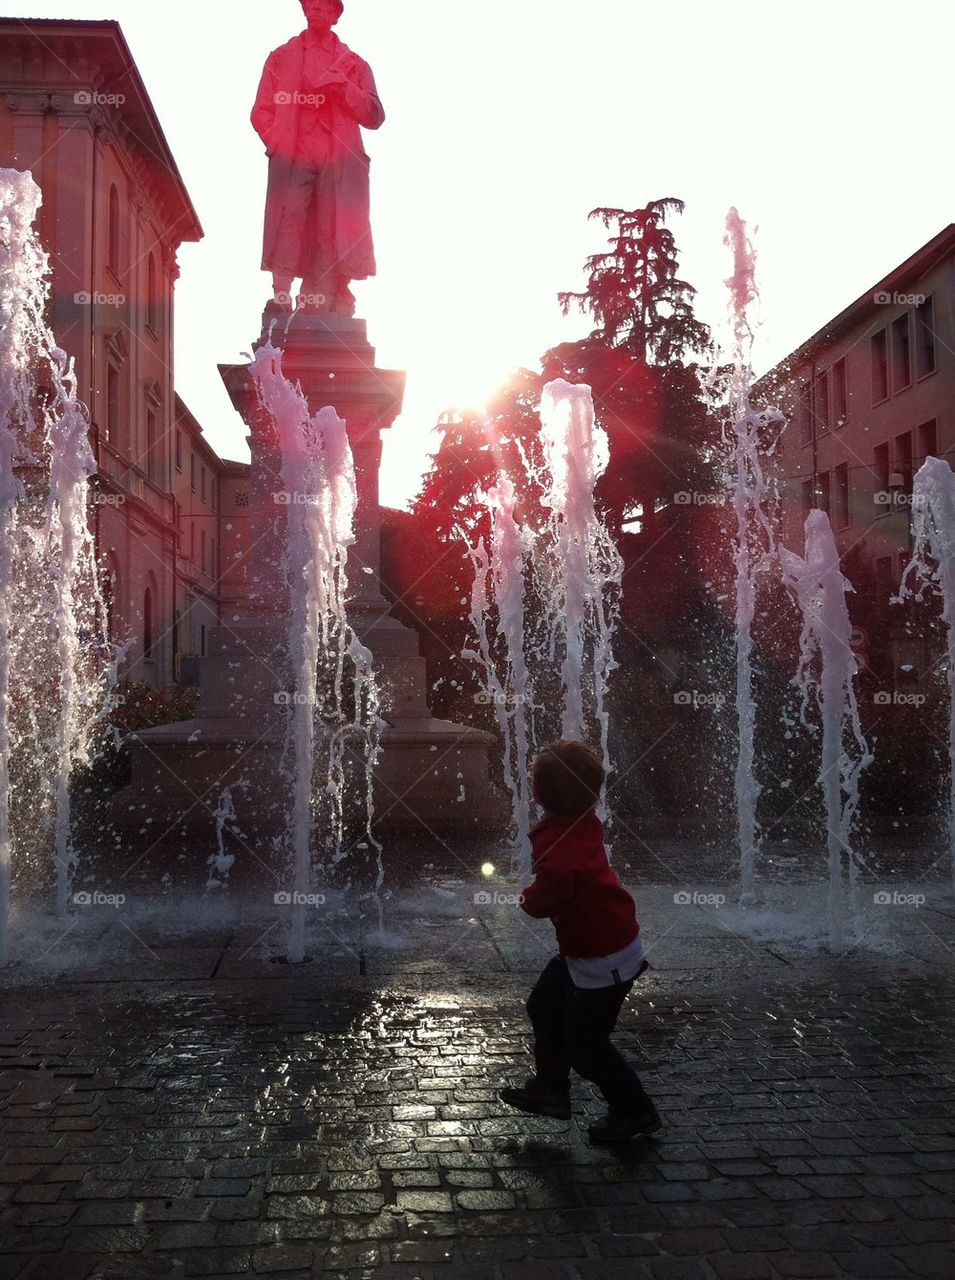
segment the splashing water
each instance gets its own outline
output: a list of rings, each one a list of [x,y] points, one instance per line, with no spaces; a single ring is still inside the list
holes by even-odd
[[[0,581],[0,963],[6,957],[12,857],[15,846],[52,832],[58,914],[68,911],[75,855],[72,843],[71,783],[76,767],[90,764],[95,730],[112,709],[111,693],[116,683],[116,660],[106,640],[105,608],[98,581],[93,538],[87,519],[90,478],[96,471],[86,410],[77,400],[73,366],[44,321],[49,263],[33,227],[42,193],[30,175],[4,169],[0,173]],[[19,841],[15,832],[14,799],[21,810]]]
[[[785,582],[793,592],[803,617],[797,685],[802,691],[801,722],[811,729],[806,713],[814,690],[822,726],[822,757],[819,778],[825,797],[829,874],[828,907],[830,945],[835,952],[845,948],[847,916],[854,921],[859,862],[851,842],[853,820],[858,807],[860,775],[873,759],[862,730],[854,683],[859,668],[851,647],[852,628],[845,595],[853,589],[841,572],[839,554],[826,512],[813,510],[805,523],[805,559],[780,546],[779,557]],[[818,675],[812,671],[818,658]]]
[[[269,342],[260,347],[250,367],[260,401],[275,423],[282,454],[282,477],[289,532],[287,567],[291,593],[290,654],[294,684],[294,703],[291,729],[294,752],[291,838],[293,881],[292,913],[288,945],[288,963],[304,961],[306,905],[312,894],[312,829],[316,818],[326,831],[325,840],[336,861],[341,856],[345,823],[346,757],[358,742],[364,775],[363,804],[367,837],[377,852],[378,870],[375,898],[383,880],[382,847],[371,835],[373,816],[372,770],[379,753],[379,699],[371,653],[359,641],[347,619],[347,549],[354,543],[357,494],[354,464],[345,424],[329,406],[311,416],[301,386],[293,386],[282,372],[282,352]],[[350,694],[355,704],[350,718],[346,709],[345,662],[351,661]],[[324,781],[317,789],[314,780],[324,772]]]
[[[474,572],[469,613],[480,651],[465,650],[464,656],[479,663],[484,674],[485,694],[492,702],[503,745],[504,778],[514,804],[515,823],[514,868],[524,873],[530,868],[529,832],[531,800],[528,768],[530,743],[533,738],[533,689],[525,651],[525,565],[533,540],[529,531],[521,527],[515,516],[516,494],[512,480],[501,471],[497,484],[481,497],[491,516],[491,551],[489,555],[482,537],[476,548],[467,547]],[[495,639],[492,632],[489,585],[497,607],[497,632],[503,642],[505,675],[502,681],[498,676],[494,657]]]
[[[733,252],[734,274],[725,282],[730,291],[733,328],[732,369],[729,380],[728,412],[724,434],[728,452],[728,469],[736,527],[734,549],[736,609],[736,701],[739,739],[735,784],[740,862],[740,894],[743,904],[755,902],[756,863],[758,854],[757,806],[761,789],[755,775],[755,740],[756,708],[753,690],[753,624],[755,619],[758,577],[772,565],[776,539],[770,512],[771,484],[764,470],[764,457],[771,452],[773,434],[786,421],[778,409],[754,410],[751,401],[754,378],[751,366],[753,335],[748,311],[758,297],[755,275],[756,256],[744,223],[735,207],[727,215],[724,243]]]
[[[209,858],[207,862],[209,870],[206,886],[207,893],[222,888],[228,883],[228,877],[235,860],[233,855],[227,853],[225,847],[225,833],[229,824],[235,824],[236,816],[231,785],[224,789],[215,813],[217,849]]]
[[[929,456],[915,477],[913,489],[913,524],[914,546],[911,560],[903,575],[898,600],[912,598],[921,603],[927,590],[941,593],[942,618],[946,625],[948,658],[946,674],[950,701],[949,724],[949,755],[948,844],[951,860],[952,887],[955,892],[955,474],[946,460]],[[915,575],[922,580],[917,590],[910,585]]]
[[[76,590],[85,581],[93,587],[100,616],[104,613],[95,572],[95,548],[86,515],[90,479],[97,469],[88,434],[87,416],[75,399],[75,380],[64,352],[57,349],[51,353],[58,374],[54,379],[57,416],[50,426],[51,454],[48,537],[55,564],[54,606],[60,688],[60,709],[57,729],[55,794],[56,812],[54,843],[57,872],[56,902],[58,915],[67,914],[72,870],[76,861],[71,835],[70,810],[70,783],[75,763],[89,764],[92,725],[104,715],[102,707],[91,707],[82,687],[83,655],[79,629],[83,617],[77,607]]]

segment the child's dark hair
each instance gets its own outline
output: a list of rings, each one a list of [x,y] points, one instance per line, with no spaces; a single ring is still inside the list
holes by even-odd
[[[544,809],[553,814],[564,815],[585,814],[598,803],[605,776],[605,771],[601,759],[591,747],[581,741],[571,740],[557,742],[545,748],[533,762],[531,775],[535,796]]]

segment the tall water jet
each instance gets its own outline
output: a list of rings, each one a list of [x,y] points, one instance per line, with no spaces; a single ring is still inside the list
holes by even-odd
[[[854,683],[859,668],[851,646],[852,628],[845,596],[853,589],[840,570],[840,558],[827,514],[819,509],[809,513],[805,525],[805,558],[780,546],[779,553],[784,579],[796,598],[803,619],[799,666],[796,681],[802,692],[801,722],[812,729],[806,713],[814,690],[822,727],[822,754],[819,779],[825,798],[829,876],[828,909],[830,945],[835,952],[845,948],[847,915],[854,918],[859,863],[851,841],[853,821],[858,807],[860,774],[873,761],[861,725]]]
[[[553,571],[548,575],[549,597],[547,604],[554,634],[563,653],[561,673],[563,689],[562,737],[586,738],[584,685],[585,661],[592,675],[593,710],[605,764],[609,770],[609,714],[605,705],[609,680],[617,665],[613,655],[613,637],[619,612],[623,562],[610,531],[595,510],[594,488],[609,463],[609,447],[605,431],[596,426],[591,387],[555,380],[544,387],[541,408],[544,473],[540,478],[544,487],[543,505],[550,511],[547,529]]]
[[[955,892],[955,474],[945,460],[929,456],[915,477],[913,488],[913,530],[914,544],[912,558],[902,577],[898,600],[912,598],[921,603],[927,590],[940,593],[942,602],[942,618],[947,628],[947,681],[950,701],[949,722],[949,789],[947,823],[948,845],[951,861],[952,888]],[[922,580],[916,589],[911,584],[916,575]]]
[[[11,743],[10,720],[10,674],[11,660],[10,645],[13,555],[18,502],[22,495],[22,488],[13,470],[18,458],[18,443],[14,433],[5,421],[0,420],[0,967],[7,963],[9,950],[8,931],[9,927],[12,848],[10,813],[10,761]]]
[[[0,965],[7,962],[9,950],[9,922],[13,845],[11,818],[11,758],[13,747],[11,692],[11,669],[13,656],[14,576],[17,564],[19,509],[26,493],[15,469],[29,459],[26,438],[32,418],[29,382],[30,335],[39,317],[32,295],[43,274],[42,253],[32,228],[41,198],[39,189],[29,176],[12,170],[0,170]]]
[[[317,820],[325,843],[339,858],[344,832],[345,753],[357,737],[360,741],[365,779],[366,829],[370,838],[372,817],[370,773],[378,752],[379,713],[372,655],[358,640],[347,619],[347,550],[355,541],[356,478],[345,424],[329,406],[311,415],[301,386],[293,386],[282,372],[282,351],[267,342],[258,348],[250,370],[263,407],[273,419],[281,450],[283,491],[273,498],[286,508],[288,523],[287,573],[291,606],[289,653],[293,679],[291,729],[294,756],[291,827],[292,865],[292,912],[287,955],[291,965],[304,962],[306,909],[312,897],[312,832]],[[352,663],[351,690],[355,706],[349,717],[345,707],[345,662]],[[378,842],[378,887],[383,875]]]
[[[733,554],[735,568],[736,676],[736,703],[738,727],[738,749],[735,784],[740,864],[740,897],[747,905],[755,900],[756,862],[758,853],[757,806],[761,789],[755,774],[755,742],[756,708],[753,687],[753,625],[755,621],[758,577],[772,564],[776,538],[769,510],[771,486],[762,464],[771,432],[785,421],[777,409],[754,410],[751,400],[754,379],[751,362],[754,335],[748,312],[759,296],[755,278],[756,257],[742,218],[734,207],[727,214],[724,244],[732,250],[735,273],[725,281],[730,291],[733,338],[732,364],[728,388],[728,408],[724,435],[728,452],[728,469],[736,526]]]

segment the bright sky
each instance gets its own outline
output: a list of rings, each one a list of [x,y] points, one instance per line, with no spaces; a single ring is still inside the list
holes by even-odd
[[[624,0],[348,0],[337,33],[374,68],[388,121],[368,136],[379,275],[355,288],[382,366],[409,371],[405,414],[391,433],[382,474],[382,501],[399,505],[415,493],[435,418],[448,403],[481,402],[515,365],[533,365],[548,346],[585,333],[584,323],[561,320],[556,293],[581,287],[584,258],[602,247],[604,231],[585,217],[597,204],[639,208],[653,198],[678,195],[688,207],[675,226],[684,277],[698,288],[701,319],[723,326],[729,260],[721,238],[726,210],[735,203],[756,232],[764,316],[754,363],[761,372],[955,218],[951,168],[951,58],[955,13],[948,0],[809,0],[786,6],[759,0],[669,0],[665,5]],[[2,15],[119,19],[206,231],[202,244],[183,247],[177,297],[177,385],[218,451],[245,459],[245,433],[219,382],[216,363],[235,360],[257,336],[269,279],[258,271],[267,162],[247,119],[266,54],[305,26],[298,0],[0,0]]]

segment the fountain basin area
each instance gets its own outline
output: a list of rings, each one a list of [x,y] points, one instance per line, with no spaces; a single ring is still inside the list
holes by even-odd
[[[663,974],[691,971],[699,981],[719,983],[755,968],[767,974],[797,974],[808,956],[829,968],[848,959],[955,974],[955,901],[934,841],[885,841],[871,849],[860,887],[857,932],[838,956],[832,953],[828,937],[826,887],[815,874],[819,848],[788,841],[766,853],[766,880],[754,906],[739,906],[732,845],[685,839],[618,844],[615,862],[620,878],[636,897],[644,944],[653,968]],[[213,888],[202,888],[211,847],[203,845],[182,853],[161,878],[150,860],[97,859],[95,876],[77,872],[75,912],[60,922],[38,904],[14,910],[10,966],[4,980],[15,985],[60,981],[193,981],[209,978],[274,977],[283,959],[292,890],[266,863],[249,860]],[[516,906],[523,882],[509,873],[510,850],[475,840],[469,845],[391,841],[382,850],[388,873],[380,921],[374,901],[375,863],[370,850],[359,848],[327,872],[316,871],[306,910],[306,952],[324,981],[395,972],[441,974],[447,965],[472,965],[481,973],[525,971],[542,967],[554,950],[551,924],[529,918]],[[307,980],[306,968],[291,966]]]

